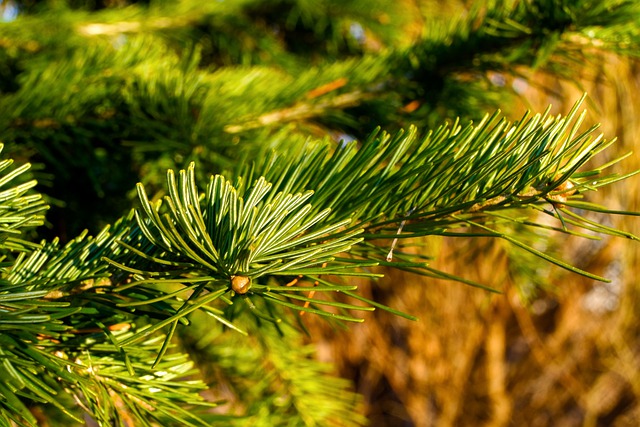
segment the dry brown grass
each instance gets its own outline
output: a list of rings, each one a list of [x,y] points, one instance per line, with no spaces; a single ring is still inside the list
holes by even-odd
[[[555,291],[543,292],[528,306],[523,304],[516,289],[519,278],[507,265],[511,249],[499,243],[487,241],[474,242],[446,239],[429,241],[429,252],[438,255],[434,265],[454,273],[503,288],[505,294],[495,295],[459,284],[438,282],[403,273],[391,272],[376,285],[361,287],[364,293],[377,300],[421,317],[416,323],[378,311],[344,334],[314,326],[315,340],[320,339],[321,357],[338,363],[341,374],[354,379],[357,388],[366,398],[368,415],[373,426],[633,426],[640,425],[640,338],[638,320],[640,297],[636,267],[640,260],[640,244],[614,237],[593,243],[560,237],[565,258],[587,270],[613,279],[613,285],[605,285],[553,268],[546,279],[555,286]],[[633,149],[640,136],[640,89],[638,67],[614,58],[606,58],[607,69],[591,73],[598,77],[583,83],[599,112],[591,106],[591,122],[601,122],[604,135],[620,137],[620,141],[608,154],[610,158]],[[551,103],[557,112],[567,112],[581,92],[571,85],[560,85],[545,77],[535,78],[561,95],[557,98],[532,89],[524,96],[531,108],[540,111]],[[640,211],[639,178],[635,177],[592,195],[588,198],[615,208]],[[613,225],[640,235],[640,219],[633,217],[614,217]],[[618,172],[640,169],[640,156],[634,155],[618,166]],[[514,111],[512,115],[516,119],[521,112]]]

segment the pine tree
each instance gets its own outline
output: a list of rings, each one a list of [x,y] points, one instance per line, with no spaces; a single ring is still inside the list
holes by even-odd
[[[337,328],[362,320],[362,313],[379,308],[413,320],[421,313],[405,313],[360,295],[354,278],[378,279],[393,268],[500,292],[495,287],[433,268],[420,246],[424,236],[489,237],[500,239],[538,260],[595,280],[607,281],[536,247],[546,230],[590,238],[594,233],[637,239],[631,234],[591,220],[589,213],[637,215],[589,202],[589,192],[629,177],[608,171],[623,158],[608,159],[605,151],[616,141],[598,134],[597,125],[585,123],[584,96],[563,116],[531,112],[515,118],[496,110],[514,104],[506,80],[526,78],[530,69],[572,81],[604,52],[634,57],[640,49],[640,6],[631,0],[546,0],[451,2],[332,1],[199,1],[144,2],[4,2],[0,35],[1,247],[0,336],[0,424],[24,426],[96,422],[100,425],[365,425],[360,397],[326,365],[318,362],[304,338],[305,318],[318,315]]]

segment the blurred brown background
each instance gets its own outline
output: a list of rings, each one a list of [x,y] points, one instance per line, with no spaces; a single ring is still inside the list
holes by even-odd
[[[366,321],[341,334],[317,324],[314,341],[322,334],[320,357],[338,364],[341,375],[354,379],[358,393],[364,394],[371,426],[563,426],[640,426],[640,339],[638,327],[639,291],[636,266],[640,255],[639,242],[606,236],[596,241],[559,236],[546,243],[564,259],[581,268],[611,279],[611,283],[601,283],[546,265],[543,261],[527,258],[504,242],[484,240],[468,241],[448,239],[426,240],[425,251],[437,257],[432,265],[504,290],[501,296],[456,283],[443,282],[393,271],[373,287],[365,283],[361,288],[365,295],[421,318],[415,323],[378,310],[365,317]],[[536,88],[517,80],[507,82],[521,92],[521,106],[504,114],[515,121],[528,108],[541,112],[551,103],[553,113],[565,114],[585,90],[590,95],[586,125],[602,123],[601,130],[607,139],[618,137],[618,142],[598,159],[602,163],[633,150],[640,139],[639,102],[640,97],[639,66],[610,56],[603,59],[601,69],[586,70],[583,81],[563,85],[546,75],[531,75]],[[586,196],[589,201],[599,202],[612,209],[640,211],[639,189],[640,177],[633,177]],[[609,216],[610,225],[638,235],[640,231],[640,218],[631,216]],[[618,174],[640,169],[640,157],[634,154],[614,167]],[[521,293],[531,284],[544,287],[527,302]]]

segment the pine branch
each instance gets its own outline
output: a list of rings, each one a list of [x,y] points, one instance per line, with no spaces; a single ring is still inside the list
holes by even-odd
[[[44,217],[43,212],[49,209],[39,194],[34,194],[30,192],[37,183],[33,180],[16,184],[16,180],[32,166],[27,163],[11,170],[14,161],[7,159],[0,162],[0,249],[12,251],[27,251],[37,247],[37,245],[19,237],[22,229],[35,227],[44,224]],[[4,149],[4,145],[0,143],[0,153]]]
[[[416,129],[394,136],[376,133],[361,143],[344,144],[332,152],[313,143],[296,153],[273,153],[250,167],[241,168],[234,184],[220,175],[211,178],[203,193],[198,188],[194,165],[186,171],[167,173],[168,195],[153,205],[140,185],[138,189],[142,209],[136,212],[137,229],[122,238],[123,258],[105,258],[111,265],[132,275],[133,281],[117,288],[120,307],[143,307],[169,316],[127,339],[123,345],[132,345],[164,327],[188,323],[187,315],[203,308],[217,321],[241,331],[225,313],[225,307],[243,300],[259,319],[281,322],[267,307],[283,306],[291,310],[319,314],[335,320],[358,321],[349,311],[368,309],[352,304],[305,296],[301,292],[317,290],[326,296],[341,293],[365,301],[339,280],[344,277],[359,275],[375,277],[368,269],[380,264],[480,286],[484,286],[435,270],[417,256],[401,255],[396,262],[383,255],[390,251],[379,240],[406,239],[430,235],[499,237],[543,260],[592,279],[606,280],[532,248],[510,233],[494,229],[494,225],[511,223],[547,229],[533,214],[527,221],[508,212],[545,212],[559,219],[557,231],[580,236],[579,229],[636,239],[634,235],[601,225],[570,212],[566,207],[592,189],[620,179],[615,175],[600,175],[604,167],[579,172],[583,165],[613,142],[593,135],[597,125],[580,132],[584,114],[578,114],[579,101],[566,117],[527,114],[513,125],[495,113],[474,126],[445,125],[419,139]],[[385,308],[368,300],[369,307]]]
[[[344,109],[350,107],[359,105],[364,101],[371,98],[373,94],[363,94],[359,92],[353,92],[340,95],[327,101],[314,104],[306,104],[302,103],[288,108],[263,114],[256,119],[245,124],[233,125],[226,125],[225,131],[232,134],[246,131],[252,129],[278,124],[280,125],[292,121],[307,120],[312,118],[319,117],[333,109]]]
[[[133,348],[125,348],[121,344],[135,327],[133,315],[112,310],[116,306],[100,296],[110,285],[111,274],[107,273],[100,257],[105,252],[112,254],[121,248],[114,241],[127,234],[132,217],[126,218],[92,238],[84,233],[61,249],[57,241],[35,245],[13,237],[23,227],[43,223],[39,213],[47,208],[38,194],[33,195],[26,192],[36,183],[16,184],[12,180],[28,169],[29,164],[9,172],[10,159],[0,162],[3,174],[0,184],[6,188],[0,193],[4,235],[3,250],[20,251],[16,259],[6,258],[0,271],[0,330],[0,395],[0,419],[7,424],[34,426],[38,423],[24,401],[51,405],[79,423],[83,410],[100,423],[121,422],[148,425],[151,419],[166,425],[210,425],[198,416],[198,412],[190,413],[186,408],[212,406],[196,394],[205,386],[199,381],[186,382],[180,378],[194,374],[185,356],[174,353],[153,369],[151,364],[164,340],[162,336],[144,342]],[[72,396],[76,403],[62,401],[60,395]]]
[[[357,143],[344,144],[331,154],[327,147],[303,149],[294,154],[272,153],[254,166],[242,168],[238,173],[247,176],[261,175],[274,182],[275,191],[295,192],[313,189],[315,193],[310,200],[316,210],[332,207],[331,219],[351,218],[368,224],[367,229],[397,224],[402,219],[409,219],[408,228],[419,232],[455,226],[457,221],[450,218],[450,214],[476,214],[486,210],[527,207],[536,204],[562,201],[594,188],[588,185],[598,185],[601,169],[579,173],[575,172],[595,155],[613,142],[592,136],[597,126],[578,133],[584,115],[577,116],[578,102],[566,118],[552,118],[548,114],[532,116],[527,114],[519,122],[512,124],[496,115],[486,117],[477,125],[462,127],[455,123],[451,126],[442,126],[420,139],[415,128],[406,135],[400,133],[395,136],[374,134],[359,147]],[[601,177],[603,185],[616,177]],[[380,235],[374,233],[367,237],[376,238]]]

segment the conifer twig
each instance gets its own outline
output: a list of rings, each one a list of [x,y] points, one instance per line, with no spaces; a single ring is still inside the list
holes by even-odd
[[[225,132],[233,134],[243,132],[252,129],[278,124],[283,124],[289,122],[308,119],[321,116],[331,109],[342,109],[359,105],[362,102],[373,97],[373,93],[366,93],[359,91],[344,93],[328,99],[313,103],[309,102],[299,103],[291,107],[278,110],[263,114],[255,119],[250,119],[244,123],[238,124],[231,124],[224,127]]]

